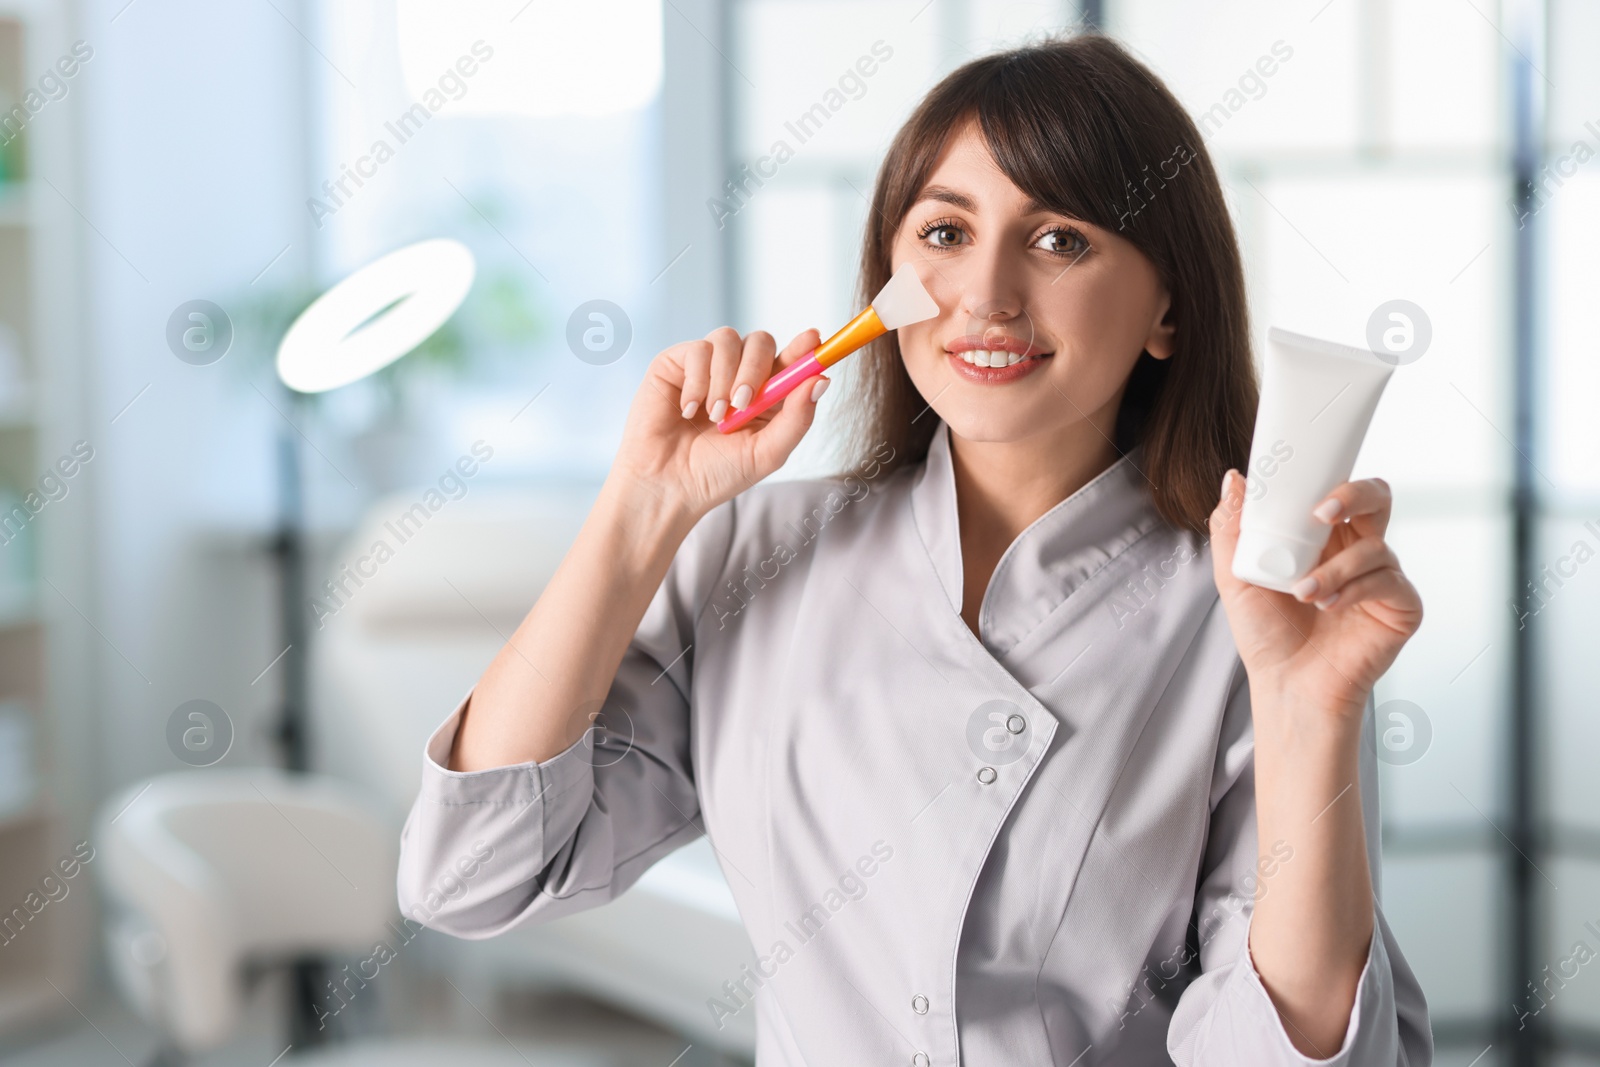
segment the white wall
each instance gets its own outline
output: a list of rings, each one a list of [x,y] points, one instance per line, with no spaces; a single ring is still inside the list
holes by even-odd
[[[85,610],[98,628],[100,791],[110,791],[140,776],[183,768],[166,747],[165,722],[177,704],[200,697],[220,704],[234,719],[237,742],[229,763],[270,760],[272,751],[262,734],[281,670],[250,684],[276,654],[270,570],[248,539],[267,532],[275,503],[271,443],[281,419],[250,383],[275,397],[261,368],[244,375],[244,337],[221,362],[201,368],[177,360],[164,341],[167,318],[180,303],[199,297],[227,306],[286,245],[290,246],[260,285],[303,271],[309,252],[303,208],[304,122],[302,95],[307,63],[319,61],[286,19],[304,20],[294,0],[222,5],[196,0],[85,0],[78,33],[96,49],[82,74],[82,214],[90,225],[83,242],[90,422],[97,453],[94,550],[99,596]]]

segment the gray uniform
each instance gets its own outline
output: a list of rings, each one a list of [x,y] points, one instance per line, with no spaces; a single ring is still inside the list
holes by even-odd
[[[1433,1050],[1424,996],[1380,912],[1344,1045],[1313,1061],[1295,1051],[1244,947],[1256,888],[1294,860],[1295,841],[1274,842],[1258,862],[1249,691],[1200,536],[1168,527],[1156,514],[1134,451],[1023,530],[996,567],[981,608],[979,640],[961,619],[962,563],[948,428],[941,425],[925,462],[884,475],[872,464],[843,479],[760,484],[705,515],[682,545],[622,661],[597,729],[552,760],[468,773],[444,769],[460,709],[427,742],[421,791],[404,829],[398,887],[402,910],[443,932],[474,939],[609,902],[663,855],[707,833],[758,958],[707,1003],[712,1016],[756,1012],[759,1067],[862,1064],[1069,1065],[1429,1065]],[[1364,729],[1360,787],[1371,867],[1380,870],[1375,734],[1370,703]]]

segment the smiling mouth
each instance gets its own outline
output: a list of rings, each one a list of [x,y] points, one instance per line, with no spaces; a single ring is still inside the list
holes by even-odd
[[[948,343],[943,349],[965,365],[993,369],[1025,363],[1033,363],[1050,358],[1053,353],[1039,347],[1030,339],[1013,338],[1001,330],[987,330],[981,334],[971,333]]]
[[[999,349],[952,349],[950,354],[973,366],[989,368],[1007,367],[1026,361],[1035,361],[1049,358],[1053,353],[1047,352],[1029,353]]]

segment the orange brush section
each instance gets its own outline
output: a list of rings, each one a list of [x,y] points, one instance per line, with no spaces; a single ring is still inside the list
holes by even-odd
[[[815,354],[817,361],[824,367],[830,366],[885,333],[886,328],[873,308],[869,306],[817,348]]]

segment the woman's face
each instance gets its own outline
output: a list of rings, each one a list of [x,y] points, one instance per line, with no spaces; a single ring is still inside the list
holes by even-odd
[[[995,164],[974,122],[954,134],[895,236],[892,267],[911,261],[941,309],[940,316],[898,330],[902,358],[918,391],[958,437],[984,441],[1018,441],[1041,433],[1056,436],[1087,433],[1110,440],[1123,389],[1141,350],[1163,360],[1172,354],[1174,326],[1163,322],[1171,300],[1150,260],[1128,240],[1112,232],[1033,204]]]

